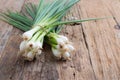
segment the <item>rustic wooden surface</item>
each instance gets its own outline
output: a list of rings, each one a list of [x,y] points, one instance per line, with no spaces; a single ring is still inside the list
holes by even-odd
[[[81,0],[79,3],[74,6],[66,17],[68,19],[72,17],[72,16],[79,19],[89,18],[94,17],[98,17],[113,16],[113,18],[106,19],[104,20],[85,22],[79,25],[71,26],[69,25],[65,27],[61,34],[68,36],[70,40],[74,43],[74,45],[76,48],[75,54],[71,55],[73,56],[71,61],[56,61],[53,57],[50,48],[51,47],[45,46],[44,52],[40,57],[39,59],[35,60],[32,62],[27,62],[22,60],[18,58],[17,53],[19,49],[19,44],[22,40],[20,36],[23,32],[1,21],[0,22],[0,80],[120,80],[120,39],[117,35],[120,31],[119,27],[120,25],[120,0]],[[25,3],[29,2],[33,2],[37,3],[37,0],[0,0],[0,11],[5,11],[3,10],[8,9],[20,11]]]

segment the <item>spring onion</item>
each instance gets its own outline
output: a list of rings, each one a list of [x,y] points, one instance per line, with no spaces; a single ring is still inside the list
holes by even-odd
[[[34,3],[26,4],[25,9],[25,11],[21,13],[19,12],[13,12],[9,11],[4,13],[0,13],[0,16],[2,16],[0,19],[12,25],[17,28],[23,30],[21,31],[25,31],[22,36],[23,40],[20,45],[20,54],[25,60],[32,61],[35,57],[39,56],[42,52],[43,47],[43,43],[45,42],[50,45],[54,56],[58,59],[62,59],[61,58],[65,60],[69,60],[71,56],[72,51],[74,51],[75,50],[72,44],[68,39],[67,37],[58,34],[62,29],[62,25],[64,24],[68,24],[78,22],[83,22],[87,21],[103,19],[104,18],[93,18],[81,20],[80,20],[62,21],[62,19],[70,8],[75,4],[81,0],[55,0],[51,2],[45,3],[45,0],[40,0],[38,5],[32,4]]]

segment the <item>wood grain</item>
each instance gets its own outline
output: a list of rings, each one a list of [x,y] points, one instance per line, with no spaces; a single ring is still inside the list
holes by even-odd
[[[72,60],[70,61],[59,61],[55,60],[53,56],[51,51],[50,46],[49,46],[45,44],[43,52],[41,56],[32,62],[30,62],[24,61],[17,56],[17,52],[19,51],[19,44],[22,40],[20,36],[22,33],[21,31],[3,22],[0,22],[0,80],[120,80],[120,38],[118,38],[117,34],[120,33],[119,24],[120,26],[120,1],[118,0],[82,0],[74,6],[68,13],[66,17],[64,18],[69,19],[72,17],[79,19],[91,18],[102,17],[112,17],[107,19],[95,21],[85,22],[78,25],[63,25],[65,26],[62,32],[60,33],[66,36],[73,42],[76,49],[76,50],[72,55]],[[33,2],[38,4],[38,0],[8,0],[6,3],[6,0],[2,0],[0,4],[0,9],[1,11],[6,9],[7,8],[20,11],[23,7],[24,3]],[[118,28],[115,27],[117,26]]]

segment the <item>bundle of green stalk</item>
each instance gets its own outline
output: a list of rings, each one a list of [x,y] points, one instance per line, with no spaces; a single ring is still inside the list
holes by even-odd
[[[32,61],[35,57],[39,56],[42,52],[43,46],[43,42],[45,42],[51,46],[53,54],[57,59],[60,59],[69,60],[71,56],[72,51],[74,51],[74,47],[73,47],[71,42],[69,41],[67,37],[57,34],[62,30],[62,26],[60,25],[67,24],[78,22],[82,22],[86,21],[97,20],[98,18],[97,19],[95,18],[80,20],[62,21],[62,19],[70,8],[76,3],[81,0],[55,0],[51,2],[45,3],[45,0],[40,0],[38,6],[34,4],[30,3],[31,4],[26,4],[25,9],[26,10],[22,13],[18,12],[13,12],[9,11],[4,13],[1,13],[2,18],[0,19],[2,20],[26,32],[24,32],[22,36],[23,40],[20,45],[20,55],[26,60]]]

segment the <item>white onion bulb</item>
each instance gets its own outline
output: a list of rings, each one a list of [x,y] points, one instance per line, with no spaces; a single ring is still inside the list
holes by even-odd
[[[52,48],[53,55],[58,58],[61,58],[61,52],[59,50]]]
[[[24,33],[23,34],[23,38],[24,40],[28,40],[32,38],[33,34],[41,28],[38,26],[37,26],[32,29]]]
[[[69,60],[70,58],[70,53],[69,52],[65,52],[63,55],[63,57],[65,60]]]
[[[27,41],[22,41],[20,44],[19,49],[20,47],[20,51],[24,51],[26,49],[26,45]]]

